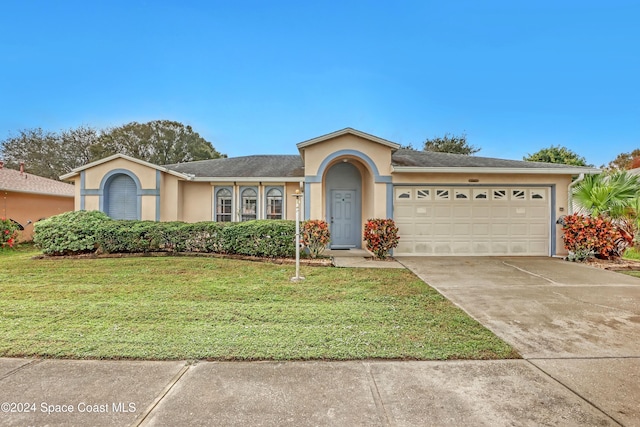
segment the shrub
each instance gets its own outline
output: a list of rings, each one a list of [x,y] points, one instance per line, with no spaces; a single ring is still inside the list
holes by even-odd
[[[295,222],[290,220],[253,220],[250,221],[238,223],[225,227],[221,230],[222,238],[222,248],[224,253],[255,256],[276,257],[290,257],[295,255]]]
[[[301,234],[301,243],[308,248],[311,258],[317,258],[317,256],[321,255],[330,241],[330,231],[327,222],[323,220],[309,220],[302,223]]]
[[[378,259],[385,259],[388,255],[389,251],[397,246],[399,242],[398,231],[397,227],[392,219],[370,219],[365,223],[364,232],[364,239],[366,242],[367,249],[373,253]]]
[[[0,249],[13,248],[16,243],[18,232],[18,227],[15,222],[9,219],[4,218],[0,218]]]
[[[615,258],[621,256],[621,248],[619,244],[624,243],[624,239],[619,231],[615,226],[610,219],[600,216],[595,217],[578,214],[574,214],[563,217],[563,235],[564,245],[571,255],[568,259],[582,261],[593,255],[599,258],[606,259]]]
[[[45,254],[54,255],[61,255],[93,252],[97,249],[96,238],[96,232],[100,226],[107,222],[112,221],[106,214],[98,211],[77,211],[60,214],[38,222],[34,226],[34,242]]]

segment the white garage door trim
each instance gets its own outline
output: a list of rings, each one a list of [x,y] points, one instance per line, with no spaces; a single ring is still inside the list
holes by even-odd
[[[551,230],[553,190],[551,186],[519,186],[497,185],[475,186],[433,185],[417,186],[394,186],[394,219],[399,229],[400,242],[393,254],[398,255],[472,255],[485,256],[494,255],[535,255],[550,256],[552,248]]]

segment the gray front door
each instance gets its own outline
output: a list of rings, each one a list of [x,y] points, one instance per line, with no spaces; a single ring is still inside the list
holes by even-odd
[[[356,218],[357,207],[356,190],[331,190],[331,248],[343,248],[356,247],[358,243],[359,231],[359,218]]]

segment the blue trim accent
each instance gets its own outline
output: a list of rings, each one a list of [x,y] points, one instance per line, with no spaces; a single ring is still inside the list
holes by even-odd
[[[137,189],[137,218],[142,219],[142,202],[141,204],[142,195],[145,195],[145,192],[149,191],[154,192],[150,195],[156,194],[160,190],[142,190],[140,181],[137,175],[126,169],[114,169],[104,175],[101,181],[98,195],[100,196],[99,207],[100,211],[105,212],[105,189],[110,180],[116,176],[122,174],[129,176],[135,182]]]
[[[305,176],[305,182],[322,182],[322,178],[328,165],[334,160],[339,157],[348,155],[356,157],[364,161],[370,168],[373,173],[375,183],[392,183],[392,176],[381,176],[375,164],[371,158],[365,154],[356,150],[346,149],[332,153],[325,158],[319,166],[317,174]]]
[[[391,183],[387,183],[386,188],[386,208],[387,218],[393,218],[394,210],[393,184]]]
[[[86,193],[85,192],[86,173],[83,169],[80,174],[80,210],[85,210],[85,197]]]
[[[310,195],[311,183],[305,180],[307,179],[305,177],[304,192],[304,214],[303,216],[305,220],[309,220],[310,218]]]
[[[550,230],[550,240],[551,238],[550,247],[550,256],[556,255],[556,227],[557,229],[556,220],[556,185],[554,184],[549,187],[551,187],[551,213],[550,217],[551,221]]]
[[[160,221],[161,199],[161,194],[160,190],[161,186],[161,174],[159,170],[156,170],[156,193],[157,191],[156,198],[156,212],[155,219],[156,221]]]

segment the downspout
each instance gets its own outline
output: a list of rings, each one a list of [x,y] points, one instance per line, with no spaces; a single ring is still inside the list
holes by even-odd
[[[584,173],[580,173],[577,179],[571,182],[568,187],[568,214],[570,215],[574,213],[573,210],[572,191],[574,186],[586,178]]]

